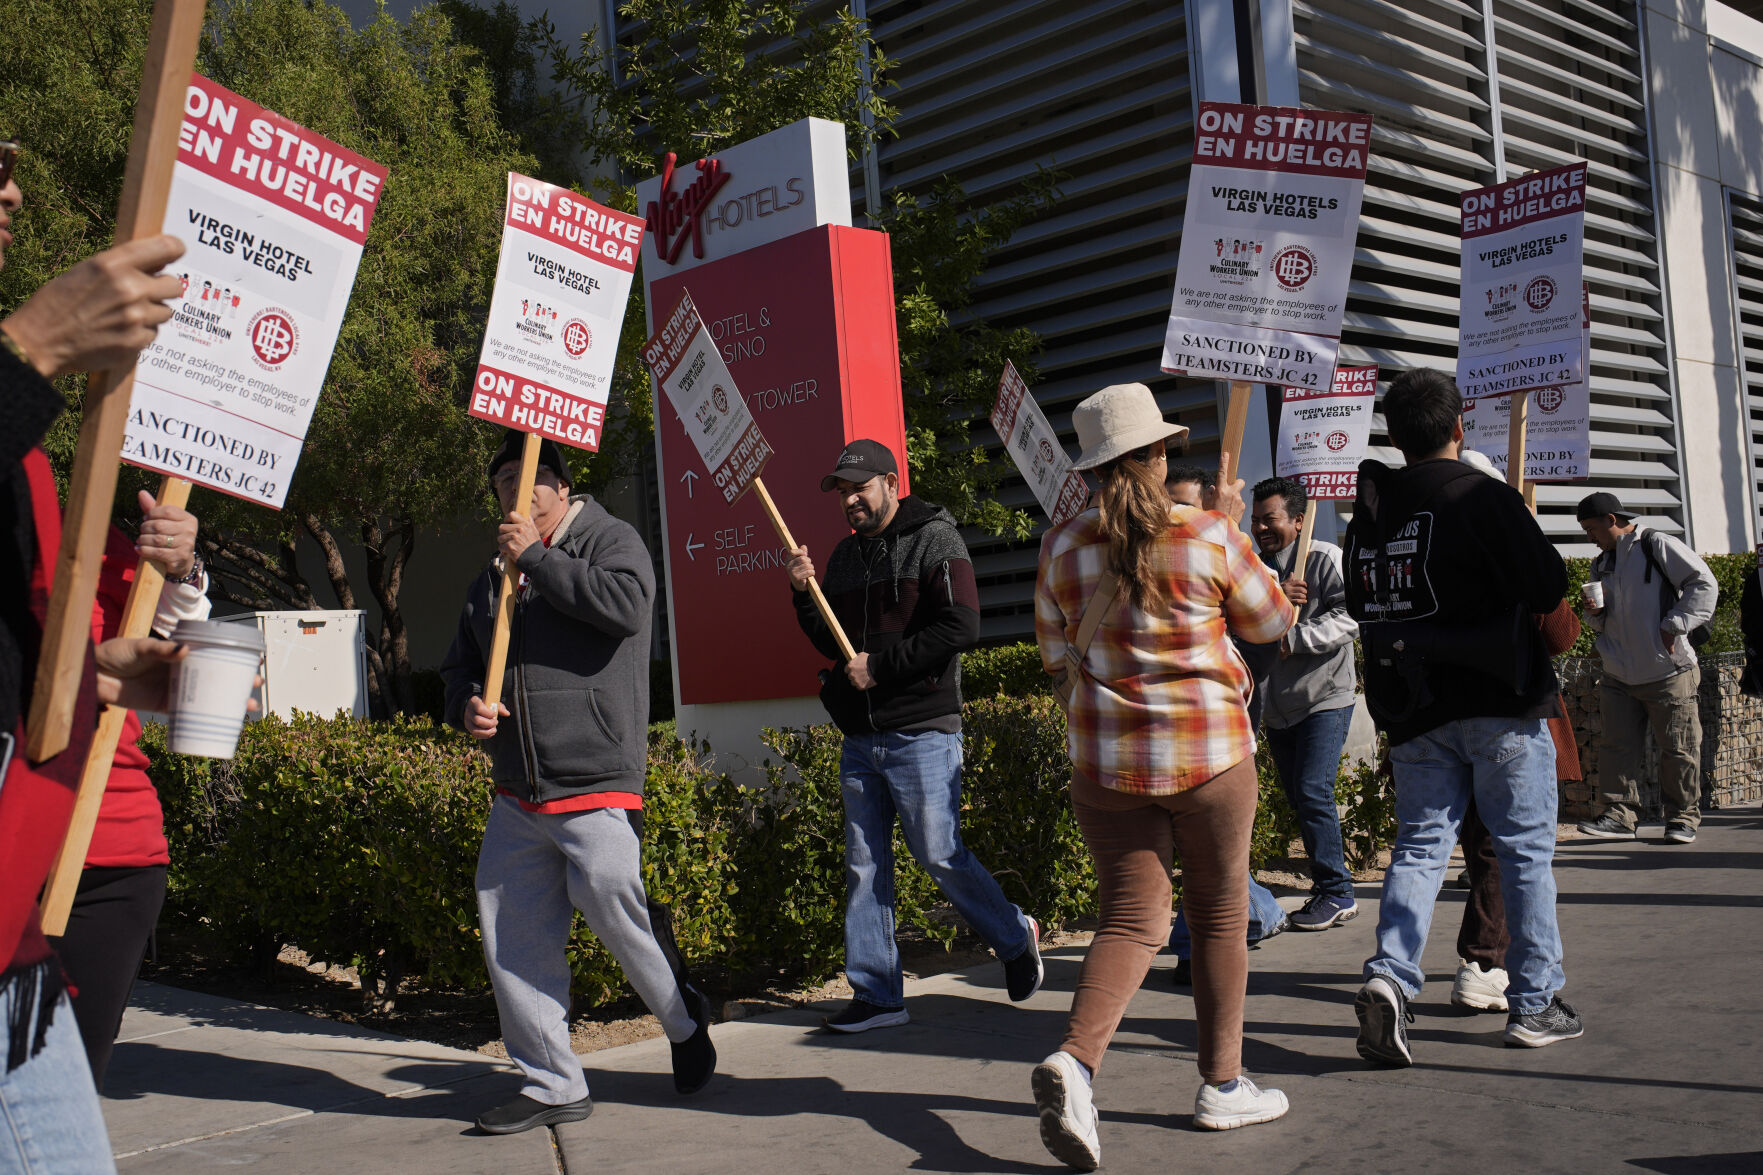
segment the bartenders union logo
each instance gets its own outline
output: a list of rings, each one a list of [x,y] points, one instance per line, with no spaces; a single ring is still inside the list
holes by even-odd
[[[1301,290],[1315,275],[1317,266],[1314,254],[1307,248],[1301,245],[1290,245],[1277,252],[1272,259],[1271,270],[1281,286],[1288,290]]]
[[[573,358],[579,358],[590,348],[592,340],[591,332],[586,324],[579,319],[571,319],[565,325],[561,333],[561,341],[567,353]]]
[[[1349,441],[1348,435],[1342,431],[1335,431],[1330,433],[1326,439],[1327,447],[1332,451],[1338,452],[1346,447]]]
[[[273,307],[258,312],[250,321],[247,333],[255,360],[266,370],[276,371],[297,350],[299,339],[297,328],[288,312]]]
[[[713,386],[712,399],[719,412],[725,414],[729,411],[729,407],[727,395],[723,387],[719,385]]]
[[[1565,399],[1565,393],[1560,388],[1547,388],[1536,393],[1535,398],[1538,409],[1545,414],[1553,414],[1561,408]]]
[[[1044,437],[1039,440],[1038,449],[1040,460],[1043,462],[1052,462],[1054,455],[1052,444]]]
[[[1554,299],[1557,291],[1556,283],[1548,276],[1538,276],[1527,285],[1524,292],[1524,301],[1532,312],[1541,312],[1547,309]]]

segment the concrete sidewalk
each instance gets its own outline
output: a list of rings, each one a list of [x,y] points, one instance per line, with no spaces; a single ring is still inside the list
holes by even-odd
[[[1697,844],[1629,843],[1571,841],[1556,855],[1570,1000],[1588,1025],[1585,1038],[1536,1051],[1501,1048],[1502,1016],[1460,1014],[1447,1003],[1462,893],[1446,888],[1425,960],[1435,980],[1413,1005],[1413,1069],[1374,1072],[1355,1056],[1352,1000],[1375,927],[1377,887],[1362,888],[1360,919],[1322,935],[1285,934],[1251,954],[1245,1065],[1259,1080],[1286,1090],[1294,1107],[1282,1122],[1214,1135],[1190,1128],[1196,1076],[1191,999],[1168,986],[1166,955],[1133,1003],[1096,1084],[1105,1170],[1386,1171],[1763,1172],[1763,1014],[1758,998],[1763,938],[1763,814],[1751,809],[1709,815]],[[1047,1172],[1065,1169],[1041,1148],[1028,1087],[1028,1069],[1057,1044],[1083,952],[1050,952],[1046,989],[1022,1008],[1006,1002],[995,962],[909,987],[911,1025],[850,1038],[817,1033],[818,1015],[800,1012],[718,1026],[719,1076],[696,1098],[674,1096],[664,1039],[598,1052],[586,1059],[598,1110],[590,1120],[506,1138],[477,1137],[470,1116],[515,1091],[517,1078],[480,1055],[384,1037],[295,1015],[143,984],[113,1061],[105,1110],[122,1172],[199,1172],[242,1165],[268,1172],[754,1172]]]

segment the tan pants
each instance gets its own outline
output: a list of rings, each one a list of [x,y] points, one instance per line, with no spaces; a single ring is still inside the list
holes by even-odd
[[[1244,883],[1257,798],[1256,776],[1252,757],[1194,788],[1169,796],[1137,796],[1109,790],[1076,771],[1070,788],[1076,817],[1097,866],[1101,922],[1081,970],[1062,1048],[1095,1072],[1129,1003],[1170,931],[1172,853],[1178,851],[1183,865],[1183,900],[1193,945],[1193,991],[1200,1072],[1208,1083],[1221,1084],[1239,1075],[1247,966],[1248,891]]]
[[[1605,812],[1613,812],[1632,830],[1640,816],[1640,776],[1643,759],[1644,730],[1650,725],[1660,752],[1660,782],[1666,820],[1686,822],[1692,829],[1699,826],[1701,735],[1698,696],[1700,667],[1692,667],[1662,680],[1634,686],[1606,677],[1601,684],[1600,697],[1603,725],[1603,739],[1599,757],[1600,797]]]

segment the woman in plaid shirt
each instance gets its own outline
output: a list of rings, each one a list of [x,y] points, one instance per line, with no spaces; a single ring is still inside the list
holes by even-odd
[[[1196,1099],[1195,1125],[1221,1130],[1275,1119],[1287,1111],[1281,1091],[1261,1090],[1239,1072],[1247,967],[1247,890],[1243,884],[1257,799],[1255,744],[1246,706],[1254,683],[1229,634],[1257,644],[1274,642],[1292,625],[1296,612],[1235,522],[1243,514],[1242,483],[1220,480],[1222,514],[1171,504],[1164,490],[1166,441],[1188,430],[1164,421],[1148,388],[1133,384],[1108,387],[1080,403],[1072,417],[1083,452],[1074,466],[1097,472],[1099,505],[1050,530],[1043,539],[1036,595],[1036,634],[1046,671],[1057,675],[1107,567],[1120,582],[1082,659],[1069,702],[1068,750],[1073,763],[1072,801],[1099,875],[1100,925],[1084,963],[1061,1048],[1035,1069],[1033,1082],[1044,1141],[1054,1155],[1079,1170],[1093,1170],[1101,1160],[1089,1085],[1124,1011],[1170,931],[1172,853],[1179,851],[1193,945],[1194,1000],[1202,1087]]]

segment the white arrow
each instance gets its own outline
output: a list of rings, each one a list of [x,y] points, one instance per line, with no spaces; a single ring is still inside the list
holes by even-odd
[[[701,549],[707,545],[700,543],[694,544],[692,540],[693,534],[689,532],[685,546],[686,551],[690,559],[695,563],[695,554],[693,553],[695,549]]]
[[[686,485],[689,500],[693,497],[693,483],[698,475],[694,470],[688,470],[682,474],[680,480]]]

